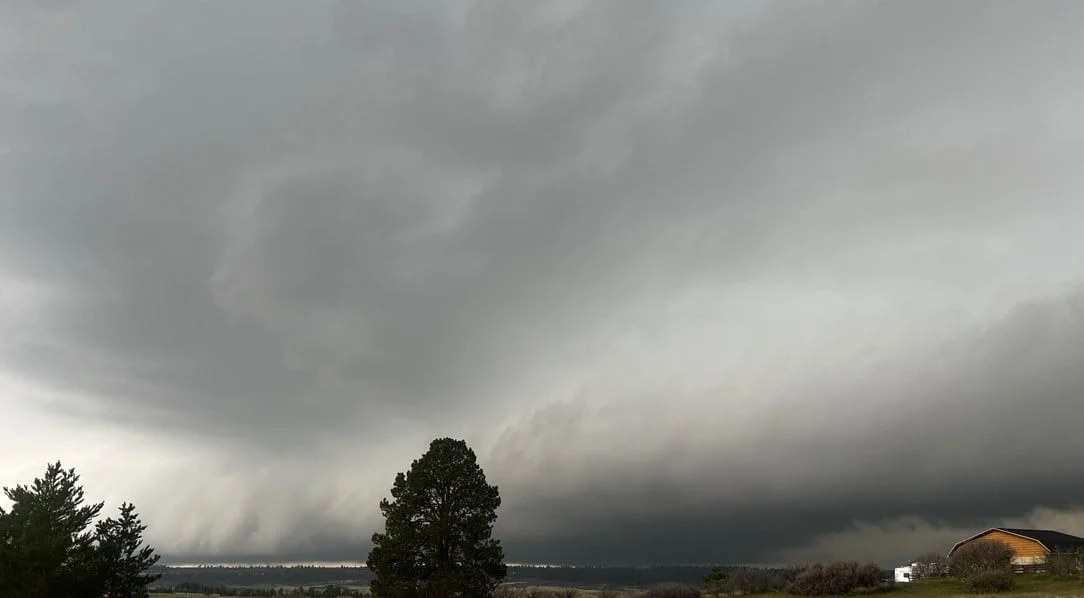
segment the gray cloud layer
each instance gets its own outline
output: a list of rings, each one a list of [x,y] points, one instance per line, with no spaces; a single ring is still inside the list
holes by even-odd
[[[467,437],[505,496],[500,528],[512,560],[640,562],[770,561],[831,556],[895,559],[999,520],[1052,525],[1084,534],[1079,364],[1084,360],[1081,170],[1084,148],[1078,2],[733,2],[556,2],[531,7],[484,0],[426,4],[309,2],[3,4],[0,8],[0,404],[14,423],[0,445],[4,469],[23,475],[60,456],[80,468],[98,495],[136,500],[151,524],[150,536],[171,558],[363,558],[381,494],[435,434]]]

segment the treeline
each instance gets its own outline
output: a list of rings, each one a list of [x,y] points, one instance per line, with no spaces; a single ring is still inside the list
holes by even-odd
[[[270,586],[292,587],[333,584],[341,586],[368,585],[372,578],[372,571],[363,567],[266,566],[234,567],[155,567],[154,572],[161,575],[157,585],[167,587],[177,587],[181,584],[195,584],[208,587]],[[555,567],[509,566],[506,581],[527,585],[594,587],[646,587],[672,583],[698,585],[711,568],[703,566],[605,567]],[[726,567],[726,571],[741,571],[736,567]],[[750,574],[740,578],[752,579],[754,575]]]
[[[211,587],[269,586],[280,587],[317,586],[334,585],[340,586],[357,585],[368,585],[372,577],[371,571],[363,567],[320,567],[306,566],[290,567],[268,566],[238,567],[219,567],[165,567],[154,570],[161,576],[157,585],[168,587],[177,587],[183,584],[194,584]]]
[[[167,587],[157,587],[151,588],[152,592],[163,594],[175,593],[246,597],[284,597],[359,598],[367,595],[362,590],[335,585],[315,586],[291,588],[262,588],[219,586],[211,586],[190,582],[186,582]]]
[[[746,568],[728,571],[714,567],[703,579],[703,590],[711,596],[775,593],[786,593],[799,596],[836,596],[849,594],[856,591],[866,594],[888,591],[895,587],[890,573],[873,563],[861,564],[855,561],[833,561],[778,569]]]
[[[587,588],[616,587],[644,588],[664,584],[700,584],[711,568],[699,566],[612,567],[540,567],[518,566],[508,568],[507,582],[521,583],[527,585],[554,586],[571,586]],[[737,570],[733,566],[726,570]]]

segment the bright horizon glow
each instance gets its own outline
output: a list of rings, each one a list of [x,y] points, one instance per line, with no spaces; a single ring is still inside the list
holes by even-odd
[[[270,567],[306,567],[329,568],[367,568],[366,562],[348,561],[322,561],[270,562],[216,562],[194,563],[159,563],[160,566],[179,569],[190,568],[247,568]],[[592,565],[567,565],[548,563],[519,563],[505,562],[510,567],[551,568],[579,568],[596,567]],[[784,566],[780,564],[729,564],[720,566],[731,567],[743,567],[772,568]],[[599,567],[626,568],[650,568],[651,566],[598,565]],[[661,566],[706,567],[717,566],[709,564],[688,564],[684,565],[658,565]]]

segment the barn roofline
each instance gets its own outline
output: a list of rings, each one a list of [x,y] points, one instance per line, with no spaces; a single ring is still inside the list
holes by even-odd
[[[986,530],[956,543],[949,552],[947,556],[950,556],[962,545],[992,532],[997,531],[1011,535],[1037,543],[1045,550],[1049,553],[1052,550],[1042,542],[1034,538],[1016,532],[1010,531],[1004,528],[994,527]]]

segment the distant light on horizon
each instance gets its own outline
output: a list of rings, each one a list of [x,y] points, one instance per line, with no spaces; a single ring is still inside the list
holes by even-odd
[[[258,567],[302,567],[335,568],[345,567],[350,568],[367,568],[367,563],[355,561],[291,561],[289,562],[215,562],[193,563],[161,563],[161,566],[178,569],[195,568],[235,568]],[[670,566],[681,567],[711,567],[715,566],[761,568],[779,568],[787,565],[781,564],[746,563],[732,564],[716,564],[694,563],[671,565],[624,565],[620,564],[604,565],[582,565],[551,563],[508,562],[505,566],[512,567],[549,568],[586,568],[590,567],[609,568],[625,568],[646,569],[654,567]]]
[[[193,563],[189,562],[179,563],[161,563],[165,567],[175,568],[246,567],[322,567],[331,568],[346,567],[367,568],[367,563],[356,561],[295,561],[273,562],[211,562]],[[574,567],[573,565],[567,565],[548,563],[505,563],[511,567],[526,567],[549,568]]]

